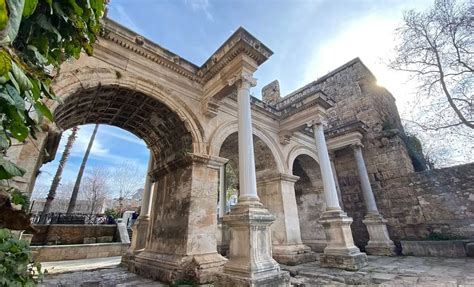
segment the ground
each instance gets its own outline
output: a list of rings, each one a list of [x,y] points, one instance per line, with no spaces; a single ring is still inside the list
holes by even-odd
[[[369,265],[356,272],[345,271],[337,269],[319,267],[318,261],[296,266],[282,266],[283,269],[290,271],[292,276],[291,283],[296,286],[339,285],[364,285],[397,286],[411,286],[415,285],[430,286],[474,286],[474,259],[468,258],[406,257],[391,257],[369,256]],[[120,257],[105,258],[52,262],[43,263],[43,268],[49,270],[41,286],[47,287],[60,286],[79,286],[83,287],[102,286],[166,286],[166,285],[146,279],[128,271],[120,266]]]

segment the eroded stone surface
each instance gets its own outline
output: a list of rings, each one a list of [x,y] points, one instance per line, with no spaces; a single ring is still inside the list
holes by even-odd
[[[474,268],[474,259],[465,259],[459,258],[446,260],[442,258],[418,257],[403,257],[369,256],[368,265],[357,271],[349,271],[332,268],[321,268],[318,261],[295,266],[282,266],[282,269],[289,271],[292,276],[291,283],[297,286],[334,285],[372,285],[379,284],[382,286],[412,286],[416,284],[427,286],[458,286],[464,284],[468,286],[474,285],[474,275],[471,273]]]
[[[357,285],[404,286],[412,286],[416,284],[426,286],[474,286],[474,276],[472,272],[474,268],[474,258],[464,258],[448,259],[429,257],[393,257],[369,256],[369,265],[355,272],[331,268],[321,268],[318,261],[295,266],[282,266],[283,270],[289,271],[291,275],[291,285],[296,286],[306,286],[329,285],[334,286]],[[61,286],[167,286],[158,282],[149,280],[130,272],[123,268],[117,266],[121,258],[115,258],[113,262],[108,259],[102,265],[96,262],[100,259],[89,260],[91,267],[100,269],[77,271],[87,267],[87,261],[79,260],[73,261],[68,264],[75,265],[76,269],[65,269],[70,273],[54,274],[46,275],[45,279],[40,286],[48,287]],[[51,269],[51,264],[47,265]]]

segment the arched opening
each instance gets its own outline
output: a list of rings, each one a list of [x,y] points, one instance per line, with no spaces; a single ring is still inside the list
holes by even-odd
[[[115,217],[124,212],[131,213],[135,212],[139,213],[147,169],[147,162],[149,158],[149,152],[144,142],[129,132],[111,125],[100,125],[93,141],[80,183],[78,196],[73,213],[89,215],[88,222],[95,222],[92,217],[97,215],[105,222],[104,213],[112,213]],[[68,150],[68,156],[63,165],[60,180],[49,212],[54,213],[59,217],[59,213],[66,213],[82,163],[96,125],[79,125],[75,134],[75,138]],[[54,161],[44,164],[40,170],[31,199],[31,211],[35,216],[35,221],[43,211],[45,202],[57,172],[68,142],[73,133],[73,129],[69,129],[63,132]]]
[[[67,97],[61,105],[56,108],[55,113],[56,123],[58,127],[64,130],[80,125],[91,123],[107,124],[118,127],[128,131],[144,141],[153,153],[157,163],[164,163],[184,155],[188,152],[192,152],[193,138],[180,117],[167,106],[158,100],[141,92],[135,91],[117,86],[99,86],[94,88],[86,89]]]
[[[326,244],[325,243],[326,239],[323,227],[319,222],[319,220],[326,207],[324,197],[323,185],[319,166],[315,159],[305,154],[302,154],[297,156],[293,163],[292,171],[294,175],[299,177],[299,179],[295,184],[295,191],[298,213],[300,224],[301,236],[303,244],[309,246],[313,251],[322,252]]]
[[[253,134],[253,139],[255,159],[255,164],[257,184],[257,192],[262,203],[272,212],[272,208],[271,199],[272,193],[277,191],[272,189],[268,179],[276,176],[279,172],[275,158],[272,152],[266,143],[262,139]],[[233,205],[237,203],[239,188],[239,166],[238,143],[238,133],[234,132],[227,137],[222,144],[218,156],[229,160],[227,161],[225,169],[225,176],[226,212],[229,212]],[[226,227],[219,223],[218,238],[223,238],[218,243],[218,247],[224,255],[228,247],[229,239],[229,231]]]
[[[151,199],[151,210],[144,233],[144,251],[127,259],[138,270],[146,270],[152,264],[158,270],[162,270],[162,277],[171,276],[168,263],[158,263],[157,259],[152,257],[161,254],[172,254],[176,260],[189,260],[188,257],[205,256],[219,262],[223,260],[216,252],[215,230],[216,226],[215,199],[217,195],[217,163],[208,157],[199,154],[201,140],[197,122],[185,112],[187,107],[181,107],[175,103],[172,107],[164,102],[174,101],[157,94],[154,90],[148,94],[116,85],[100,86],[82,89],[69,95],[62,95],[64,100],[54,111],[56,125],[62,130],[85,124],[97,124],[113,126],[128,131],[142,140],[152,153],[154,164],[149,174],[152,179],[154,193]],[[147,166],[148,158],[142,164]]]

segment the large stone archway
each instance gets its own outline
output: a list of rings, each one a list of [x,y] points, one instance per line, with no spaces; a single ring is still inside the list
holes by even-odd
[[[357,58],[325,76],[282,98],[273,84],[271,101],[263,92],[263,101],[250,96],[250,86],[255,85],[254,72],[273,54],[266,46],[241,27],[200,66],[194,64],[110,20],[104,19],[104,34],[96,44],[93,57],[83,57],[79,60],[66,63],[53,83],[54,89],[64,104],[49,103],[56,115],[58,130],[54,125],[44,126],[36,141],[29,141],[8,151],[13,161],[28,170],[24,179],[16,179],[19,187],[27,193],[31,191],[36,172],[42,163],[52,159],[46,154],[54,154],[57,147],[59,130],[86,123],[100,123],[118,126],[131,132],[143,139],[153,152],[154,162],[149,174],[154,182],[154,194],[151,200],[150,226],[145,248],[131,255],[129,267],[135,271],[167,282],[186,277],[202,282],[212,281],[215,273],[220,271],[225,259],[217,254],[215,232],[217,224],[216,206],[220,175],[227,158],[238,172],[238,149],[235,143],[237,129],[247,148],[241,146],[242,170],[257,170],[242,181],[247,187],[247,197],[242,203],[242,212],[256,204],[258,194],[264,205],[277,217],[271,228],[273,243],[273,255],[278,261],[292,264],[307,261],[311,252],[304,242],[320,252],[322,248],[314,244],[323,241],[323,232],[314,237],[310,230],[322,230],[317,224],[324,202],[321,190],[319,170],[325,175],[326,205],[339,213],[325,219],[350,222],[337,205],[338,195],[331,175],[329,153],[366,141],[365,133],[371,133],[360,120],[364,118],[375,128],[387,118],[368,117],[363,114],[375,102],[364,88],[375,83],[375,78]],[[401,144],[396,147],[387,139],[378,140],[378,135],[373,133],[369,139],[376,139],[366,145],[369,178],[379,182],[379,177],[405,175],[411,171],[407,165],[405,147]],[[339,245],[333,251],[359,251],[344,243],[351,242],[350,229],[346,228],[341,233],[340,226],[328,224],[328,231],[338,231],[345,241],[333,241]],[[333,165],[339,169],[343,179],[354,177],[355,169],[339,159]],[[391,164],[380,150],[393,152],[402,155],[400,164]],[[360,105],[356,115],[346,112],[348,99]],[[251,267],[240,275],[253,279],[258,268]],[[272,216],[266,212],[265,240],[270,241],[268,225]],[[348,181],[343,190],[354,189],[355,181]],[[268,246],[264,246],[265,257],[269,257]],[[255,147],[255,164],[252,151],[252,142]],[[255,221],[245,223],[249,228]],[[272,270],[279,269],[271,262]],[[331,258],[339,258],[335,252]]]
[[[57,128],[66,129],[78,125],[90,123],[107,124],[122,128],[134,134],[145,141],[153,156],[153,163],[149,175],[154,183],[154,196],[152,200],[148,231],[148,235],[139,235],[146,238],[145,248],[129,254],[126,259],[129,268],[138,273],[164,281],[171,282],[191,272],[198,281],[206,282],[212,280],[214,274],[226,260],[216,253],[215,229],[217,224],[215,205],[212,199],[217,200],[217,181],[219,166],[223,163],[200,153],[201,134],[193,118],[187,117],[186,108],[180,107],[174,100],[171,107],[161,101],[160,97],[170,98],[154,90],[154,95],[148,95],[138,89],[132,89],[123,84],[119,85],[99,85],[94,87],[82,88],[75,92],[63,95],[63,102],[54,108]]]

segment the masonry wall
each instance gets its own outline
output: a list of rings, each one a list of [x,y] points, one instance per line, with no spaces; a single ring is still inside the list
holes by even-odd
[[[375,194],[380,209],[388,221],[389,230],[394,240],[405,239],[424,239],[431,233],[437,233],[449,237],[474,238],[474,163],[441,169],[415,173],[396,179],[387,180],[375,185]]]
[[[473,201],[474,165],[469,165],[431,171],[415,173],[407,148],[403,140],[405,136],[394,98],[387,90],[377,85],[375,77],[363,64],[360,60],[354,60],[312,83],[315,91],[319,89],[335,101],[335,106],[328,111],[329,119],[327,131],[335,130],[351,122],[361,121],[366,125],[367,131],[362,141],[364,159],[380,210],[387,220],[390,234],[396,240],[409,238],[414,239],[426,238],[429,233],[442,233],[448,236],[474,237]],[[355,242],[363,251],[368,239],[367,229],[362,222],[366,212],[353,152],[351,147],[335,151],[335,164],[343,200],[344,209],[354,220],[352,227]],[[277,105],[281,108],[305,96],[297,91],[292,96],[285,98]],[[330,132],[326,137],[331,137]]]
[[[329,121],[328,131],[341,127],[351,122],[362,121],[366,126],[367,131],[362,141],[364,146],[363,153],[369,177],[372,183],[378,183],[382,181],[395,180],[408,175],[414,172],[413,166],[406,147],[402,139],[404,134],[394,97],[385,89],[376,84],[376,79],[368,69],[360,61],[354,60],[319,80],[318,88],[335,101],[335,106],[328,111]],[[347,148],[335,151],[335,163],[345,211],[354,219],[352,226],[355,242],[362,250],[368,240],[368,234],[365,226],[362,222],[366,210],[364,204],[352,148]]]
[[[84,225],[62,224],[57,225],[53,224],[51,225],[34,225],[40,231],[32,237],[32,245],[59,244],[83,244],[85,238],[96,237],[112,236],[115,242],[117,240],[116,235],[117,225]]]

